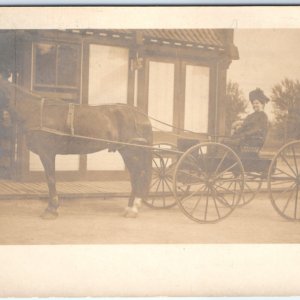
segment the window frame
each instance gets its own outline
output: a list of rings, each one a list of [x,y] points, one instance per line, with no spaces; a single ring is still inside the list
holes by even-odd
[[[52,94],[50,93],[66,94],[75,93],[80,95],[80,83],[81,65],[82,55],[81,50],[82,52],[81,45],[77,43],[65,41],[58,41],[40,40],[32,43],[32,71],[31,86],[32,90],[42,93],[47,93]],[[59,70],[58,61],[58,52],[57,50],[60,45],[71,45],[77,47],[78,63],[76,73],[76,81],[75,85],[68,85],[58,84],[58,68]],[[55,84],[42,84],[37,82],[36,73],[36,69],[37,65],[36,61],[37,47],[41,44],[46,44],[55,46],[56,50],[55,67]],[[42,91],[43,88],[47,90]]]

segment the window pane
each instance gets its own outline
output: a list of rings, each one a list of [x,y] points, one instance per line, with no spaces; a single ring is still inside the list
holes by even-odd
[[[40,84],[48,84],[55,85],[56,69],[56,46],[52,44],[41,43],[37,45],[36,44],[35,53],[35,83]]]
[[[208,127],[208,114],[209,92],[209,68],[205,67],[188,65],[186,67],[186,75],[185,98],[185,109],[184,128],[196,132],[207,133]]]
[[[58,59],[57,63],[58,73],[57,72],[58,80],[58,85],[71,86],[77,86],[78,80],[78,69],[80,60],[79,53],[79,46],[71,45],[59,45],[57,50],[58,52]]]
[[[56,158],[56,170],[59,171],[75,171],[79,170],[79,156],[77,155],[57,155]],[[30,171],[44,171],[44,169],[39,157],[39,156],[34,153],[30,151],[30,161],[29,165]]]
[[[125,167],[124,162],[121,156],[118,152],[109,152],[106,150],[102,150],[104,151],[94,153],[92,154],[88,154],[87,165],[87,169],[90,170],[125,170]]]
[[[89,103],[92,104],[119,103],[127,103],[127,93],[128,71],[128,49],[126,48],[98,45],[90,45],[89,82]]]
[[[148,115],[168,124],[173,124],[173,113],[174,91],[174,63],[150,62],[149,67],[149,83],[148,106]],[[153,126],[157,127],[159,130],[166,131],[172,131],[171,127],[161,124],[157,122],[153,122]],[[156,131],[158,129],[152,128]]]

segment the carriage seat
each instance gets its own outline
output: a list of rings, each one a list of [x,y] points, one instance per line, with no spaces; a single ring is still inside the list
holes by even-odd
[[[259,155],[259,153],[263,146],[265,141],[265,139],[259,138],[255,137],[257,138],[247,138],[247,140],[242,141],[239,146],[239,152],[240,156],[245,157],[258,157]]]

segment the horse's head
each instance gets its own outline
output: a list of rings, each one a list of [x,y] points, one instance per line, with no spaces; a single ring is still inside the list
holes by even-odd
[[[15,98],[15,87],[11,83],[4,79],[0,78],[0,110],[3,111],[7,111],[10,115],[12,119],[16,119],[16,115]]]

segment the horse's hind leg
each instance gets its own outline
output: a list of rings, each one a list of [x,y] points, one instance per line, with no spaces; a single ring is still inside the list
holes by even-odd
[[[135,203],[136,191],[137,187],[138,171],[136,167],[136,161],[137,159],[133,151],[126,149],[119,151],[123,159],[130,176],[131,189],[131,193],[128,201],[128,205],[125,209],[124,214],[125,217],[137,217],[138,213],[138,207],[134,205]]]
[[[41,216],[44,219],[53,219],[57,217],[58,215],[57,210],[59,206],[59,200],[57,194],[56,188],[55,169],[55,155],[53,154],[46,153],[44,154],[40,154],[40,158],[44,168],[47,182],[49,191],[49,196],[48,205],[44,212]]]
[[[125,215],[132,217],[132,216],[136,217],[138,213],[138,208],[141,204],[141,201],[143,197],[147,196],[151,180],[152,162],[152,153],[149,151],[141,149],[126,149],[124,152],[120,152],[123,158],[130,175],[131,185],[132,189],[130,197],[129,196],[128,206],[125,211]]]

